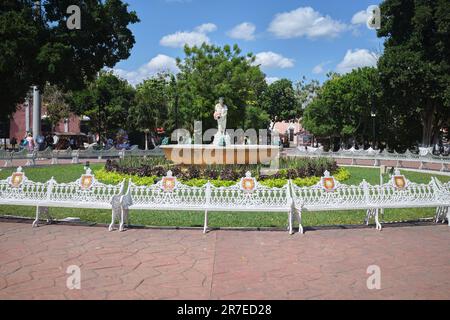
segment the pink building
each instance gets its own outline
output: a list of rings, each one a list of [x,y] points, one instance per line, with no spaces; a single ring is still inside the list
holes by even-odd
[[[290,147],[295,147],[307,145],[311,145],[311,135],[303,128],[301,124],[301,120],[297,121],[287,122],[277,122],[274,126],[274,130],[277,130],[281,136],[289,140]]]
[[[9,131],[9,137],[10,139],[14,137],[19,141],[24,137],[25,137],[26,133],[32,130],[32,125],[33,110],[31,102],[29,108],[24,104],[20,105],[17,110],[13,115],[10,120]],[[78,116],[72,114],[69,118],[61,121],[55,128],[55,133],[80,133],[82,121]],[[41,133],[44,134],[53,133],[52,130],[51,125],[47,119],[48,119],[45,106],[42,107],[41,126]]]

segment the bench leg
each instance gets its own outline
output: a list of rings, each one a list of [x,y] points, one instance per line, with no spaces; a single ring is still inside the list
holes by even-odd
[[[204,228],[203,232],[205,235],[208,231],[208,210],[205,210],[204,223]]]
[[[121,218],[119,230],[121,232],[125,231],[125,222],[128,226],[129,222],[128,218],[129,216],[129,209],[122,208],[121,213]]]
[[[118,215],[118,210],[120,210],[120,208],[114,208],[112,209],[112,213],[111,224],[110,224],[108,229],[111,233],[111,231],[114,231],[114,226],[116,218]]]
[[[36,210],[36,217],[32,225],[33,229],[34,228],[38,227],[40,215],[39,205],[38,207],[37,205]]]
[[[374,209],[368,209],[366,215],[366,217],[364,223],[368,226],[370,222],[370,219],[373,215],[374,217]]]
[[[290,235],[294,234],[293,233],[293,225],[294,219],[293,210],[295,210],[295,208],[291,208],[288,213],[288,230]]]
[[[375,216],[376,228],[378,231],[382,231],[382,226],[379,220],[379,215],[380,209],[376,209]]]
[[[438,207],[436,211],[436,221],[434,222],[438,223],[442,221],[443,225],[445,223],[446,217],[447,219],[450,227],[450,212],[449,207]]]
[[[37,206],[36,209],[36,215],[35,219],[32,224],[33,229],[34,228],[39,226],[39,222],[41,214],[45,214],[47,217],[47,223],[51,223],[52,221],[52,219],[49,213],[49,208],[47,207],[43,207]]]
[[[302,225],[302,209],[299,209],[297,210],[299,222],[299,232],[300,234],[304,234],[304,229]]]

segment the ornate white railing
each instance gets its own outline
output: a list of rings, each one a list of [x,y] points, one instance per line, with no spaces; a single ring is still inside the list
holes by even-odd
[[[89,168],[77,181],[69,183],[59,183],[52,178],[44,183],[31,182],[25,175],[20,167],[8,179],[0,180],[0,204],[15,205],[36,206],[36,218],[32,226],[37,226],[41,214],[48,213],[48,207],[66,207],[96,209],[112,209],[112,220],[108,230],[113,230],[117,219],[120,223],[119,230],[123,231],[129,215],[129,210],[204,211],[204,233],[208,231],[208,212],[221,212],[225,211],[242,212],[284,212],[288,214],[289,233],[293,234],[293,225],[298,219],[299,231],[303,234],[302,215],[314,211],[366,210],[366,224],[373,217],[378,231],[382,229],[379,217],[381,210],[395,208],[437,208],[436,222],[450,220],[450,183],[442,183],[434,178],[427,184],[419,184],[411,182],[397,170],[388,183],[381,185],[372,185],[364,181],[358,186],[341,184],[326,171],[319,183],[311,187],[299,187],[290,180],[281,188],[269,188],[262,185],[248,173],[236,185],[229,187],[215,187],[209,181],[203,187],[192,187],[183,184],[170,172],[157,183],[149,186],[138,186],[130,181],[126,192],[124,191],[125,181],[117,185],[107,185],[97,181]]]
[[[98,182],[89,168],[86,171],[77,181],[69,183],[59,183],[52,178],[48,181],[44,183],[34,182],[27,178],[20,166],[11,176],[4,180],[0,180],[0,204],[9,205],[36,206],[36,218],[32,226],[37,226],[42,213],[48,213],[48,207],[64,207],[94,209],[112,209],[112,202],[118,204],[124,190],[125,180],[117,185],[108,185]],[[52,217],[48,216],[49,220]]]
[[[8,152],[0,149],[0,160],[4,160],[4,167],[9,167],[13,166],[15,160],[27,160],[26,166],[31,166],[35,165],[37,160],[50,160],[50,164],[58,164],[60,160],[71,160],[72,163],[79,163],[81,159],[104,159],[123,158],[127,156],[138,156],[142,157],[149,156],[162,156],[163,152],[158,148],[151,150],[139,150],[136,146],[128,150],[121,150],[114,148],[106,150],[97,150],[92,147],[85,150],[73,150],[70,148],[63,150],[52,150],[48,148],[42,151],[29,152],[25,149],[17,152]]]
[[[294,152],[289,154],[289,156],[296,157],[331,157],[335,159],[350,159],[352,164],[356,164],[356,161],[361,160],[366,160],[373,161],[373,166],[379,166],[382,161],[395,161],[395,167],[399,168],[403,167],[404,162],[415,162],[419,164],[419,168],[423,169],[428,163],[439,164],[441,172],[448,171],[450,163],[450,156],[442,156],[444,155],[437,156],[432,153],[432,151],[427,148],[422,150],[418,153],[414,153],[408,150],[404,153],[390,152],[386,150],[380,151],[371,148],[367,150],[358,150],[353,148],[348,150],[342,149],[336,152],[326,152],[319,148],[310,148],[298,147]]]

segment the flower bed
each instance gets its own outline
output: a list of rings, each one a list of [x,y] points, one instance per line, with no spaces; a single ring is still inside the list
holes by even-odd
[[[96,171],[97,178],[112,183],[117,183],[121,181],[125,178],[130,179],[137,185],[147,185],[156,183],[162,177],[166,175],[167,171],[171,170],[175,176],[188,186],[202,186],[209,181],[217,187],[234,185],[240,179],[249,171],[256,177],[261,184],[270,187],[281,187],[285,185],[288,179],[292,179],[295,184],[299,186],[311,186],[318,183],[326,170],[330,171],[338,181],[342,182],[347,180],[351,177],[349,171],[344,168],[339,168],[334,160],[329,158],[282,159],[280,162],[280,168],[277,173],[269,176],[261,174],[262,167],[258,165],[253,165],[244,166],[240,165],[206,166],[176,166],[162,158],[157,157],[144,160],[143,158],[135,159],[127,159],[119,161],[108,161],[104,169]]]

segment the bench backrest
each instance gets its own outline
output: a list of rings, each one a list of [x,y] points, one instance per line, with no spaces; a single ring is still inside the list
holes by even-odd
[[[31,181],[26,177],[20,166],[11,176],[6,179],[0,181],[0,200],[3,202],[11,202],[12,204],[17,203],[23,201],[32,201],[36,202],[43,201],[48,199],[49,187],[49,182],[41,183]]]
[[[364,190],[365,181],[359,186],[352,186],[339,183],[327,170],[319,183],[310,187],[300,187],[292,183],[293,196],[296,207],[303,208],[310,210],[327,210],[360,208],[366,206],[366,196]]]
[[[244,210],[263,210],[265,209],[272,210],[276,209],[281,210],[287,210],[291,207],[292,201],[289,188],[289,183],[287,182],[285,186],[281,188],[272,188],[266,187],[257,182],[257,180],[251,176],[249,171],[244,179],[243,177],[238,184],[230,187],[217,187],[211,186],[211,191],[209,201],[209,207],[215,209],[223,208],[224,209],[230,208],[234,211]]]
[[[439,193],[439,195],[438,196],[440,201],[445,205],[450,206],[450,182],[442,183],[439,179],[435,178],[433,178],[434,181],[438,189]]]
[[[206,204],[206,194],[207,186],[199,187],[193,187],[187,186],[179,182],[177,178],[172,176],[172,172],[170,170],[166,177],[162,178],[162,180],[155,184],[150,186],[138,186],[130,181],[128,189],[124,199],[128,199],[128,205],[132,205],[136,208],[146,208],[153,209],[156,207],[164,209],[165,208],[175,208],[180,210],[196,208],[204,208]]]
[[[411,182],[398,172],[391,177],[391,181],[382,185],[370,185],[368,188],[368,203],[376,205],[383,208],[408,207],[419,207],[423,206],[428,207],[438,203],[438,189],[436,184],[433,179],[427,184],[420,184]]]
[[[339,183],[327,172],[317,185],[310,187],[300,187],[293,185],[293,196],[296,206],[304,208],[308,210],[333,210],[340,209],[344,210],[369,208],[373,207],[382,208],[413,207],[432,207],[440,205],[438,187],[435,181],[431,180],[429,184],[419,184],[411,182],[397,170],[390,181],[382,185],[371,185],[364,181],[358,186],[351,186]],[[450,199],[450,190],[448,194]]]
[[[54,180],[49,180],[52,185],[52,190],[50,194],[50,200],[58,203],[65,202],[94,203],[92,204],[109,204],[114,196],[123,194],[125,179],[117,185],[112,185],[104,184],[98,181],[88,168],[85,173],[79,179],[74,182],[66,183],[58,183]]]
[[[11,176],[4,180],[0,180],[0,201],[4,202],[32,204],[44,204],[48,206],[67,203],[73,204],[75,207],[84,203],[89,203],[92,208],[109,206],[113,197],[119,195],[123,195],[124,181],[116,185],[107,185],[97,181],[89,168],[86,171],[77,181],[69,183],[58,183],[53,178],[46,182],[42,183],[30,181],[25,175],[20,166]]]

